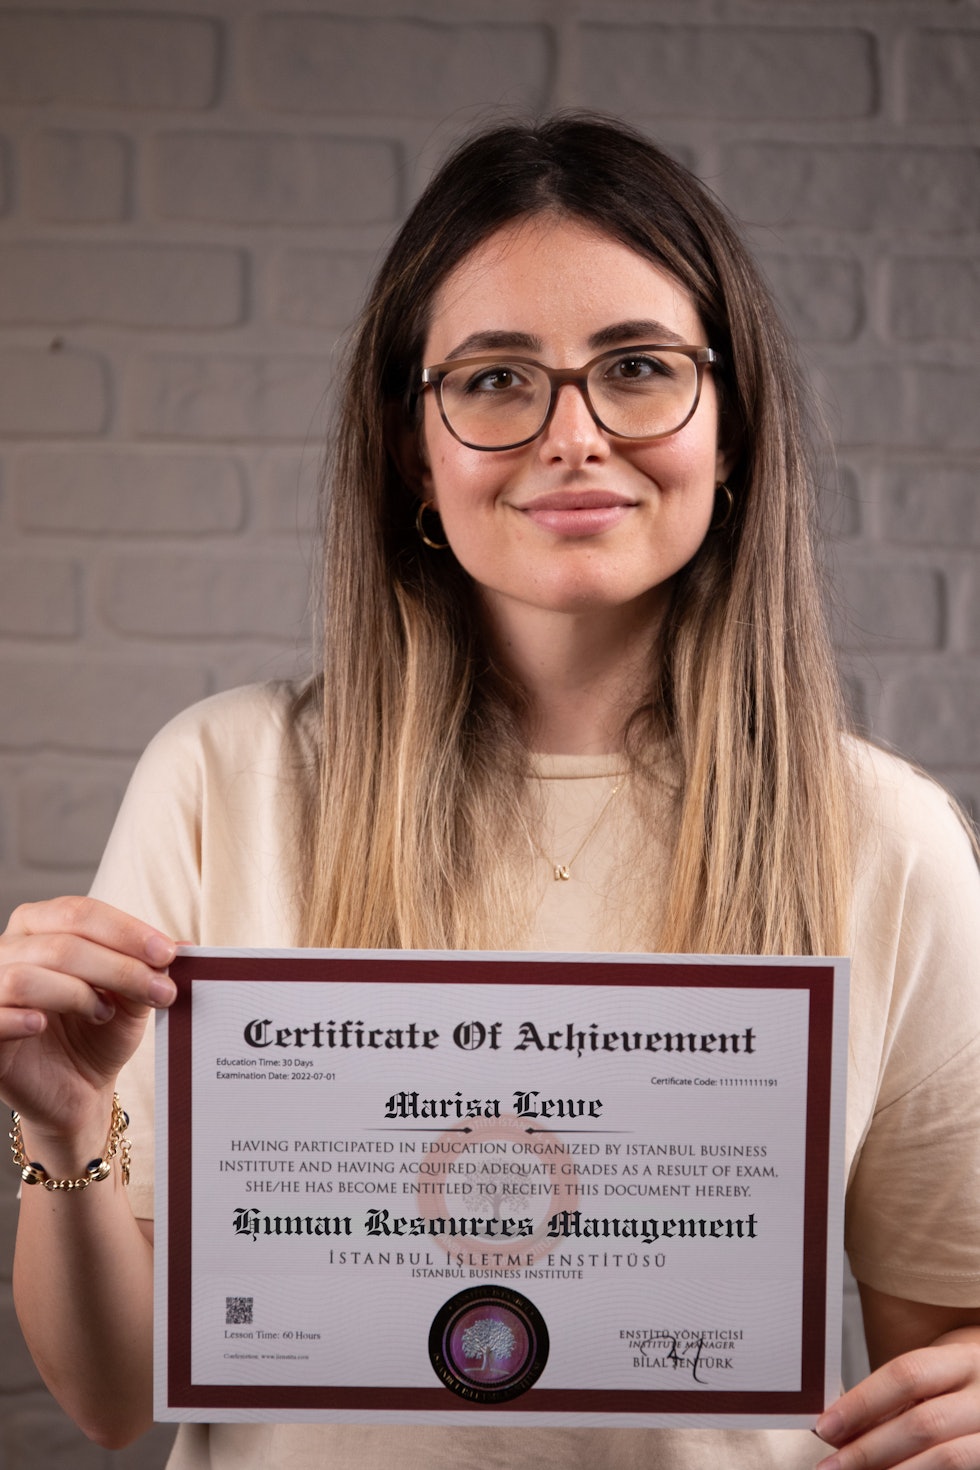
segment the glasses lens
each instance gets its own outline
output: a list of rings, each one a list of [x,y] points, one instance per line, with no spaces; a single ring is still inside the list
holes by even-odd
[[[666,348],[627,351],[606,355],[594,365],[588,376],[589,393],[596,415],[610,432],[623,437],[642,438],[668,434],[683,424],[694,408],[698,387],[698,368],[689,356]]]
[[[443,411],[454,433],[466,443],[485,448],[503,447],[533,437],[544,423],[550,398],[550,384],[546,374],[532,364],[502,360],[469,365],[450,371],[441,382],[441,399]]]
[[[661,347],[625,350],[605,354],[592,365],[587,378],[587,392],[594,413],[605,430],[616,436],[641,439],[670,434],[687,420],[696,405],[699,378],[697,364],[683,352]],[[508,447],[534,438],[545,425],[553,390],[547,370],[536,364],[520,360],[488,359],[451,369],[442,379],[440,388],[442,411],[453,432],[466,444],[487,449]]]

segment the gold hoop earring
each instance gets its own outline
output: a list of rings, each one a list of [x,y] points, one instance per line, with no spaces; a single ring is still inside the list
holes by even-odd
[[[416,530],[422,542],[428,547],[435,550],[446,549],[449,545],[448,541],[438,542],[431,539],[425,532],[422,522],[423,515],[426,511],[435,509],[431,502],[420,501],[415,520]]]
[[[728,526],[734,513],[735,501],[733,493],[726,483],[722,482],[715,487],[715,494],[723,493],[725,500],[724,513],[719,517],[713,519],[709,529],[713,531],[720,531]]]

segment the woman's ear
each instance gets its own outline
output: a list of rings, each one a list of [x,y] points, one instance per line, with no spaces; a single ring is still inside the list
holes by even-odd
[[[421,499],[431,499],[431,474],[423,440],[421,423],[413,424],[400,403],[387,404],[384,421],[386,448],[408,490]]]
[[[738,460],[738,453],[732,446],[719,443],[716,458],[715,476],[716,484],[726,483]]]

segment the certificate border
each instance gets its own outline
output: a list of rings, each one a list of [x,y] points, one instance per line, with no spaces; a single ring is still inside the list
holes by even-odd
[[[561,1413],[762,1417],[818,1414],[824,1406],[827,1315],[828,1217],[830,1174],[835,976],[834,961],[721,957],[703,961],[619,956],[612,958],[518,954],[506,959],[456,954],[434,957],[403,952],[335,952],[328,953],[179,954],[169,969],[178,989],[178,1002],[167,1015],[168,1130],[167,1408],[171,1410],[405,1412],[494,1412],[494,1406],[470,1404],[444,1387],[202,1384],[191,1380],[192,1226],[192,982],[201,979],[217,982],[288,980],[289,984],[391,983],[393,964],[406,984],[603,986],[688,989],[707,988],[807,991],[809,1004],[803,1251],[812,1268],[802,1272],[801,1388],[789,1391],[670,1389],[535,1389],[498,1407],[510,1413]]]

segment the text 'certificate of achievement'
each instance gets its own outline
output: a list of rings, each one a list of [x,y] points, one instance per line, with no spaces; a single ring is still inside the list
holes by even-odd
[[[763,1428],[808,1426],[838,1391],[842,1254],[844,1093],[848,966],[846,960],[334,951],[183,951],[171,968],[179,999],[157,1022],[156,1417],[161,1420],[281,1420],[587,1426]]]

